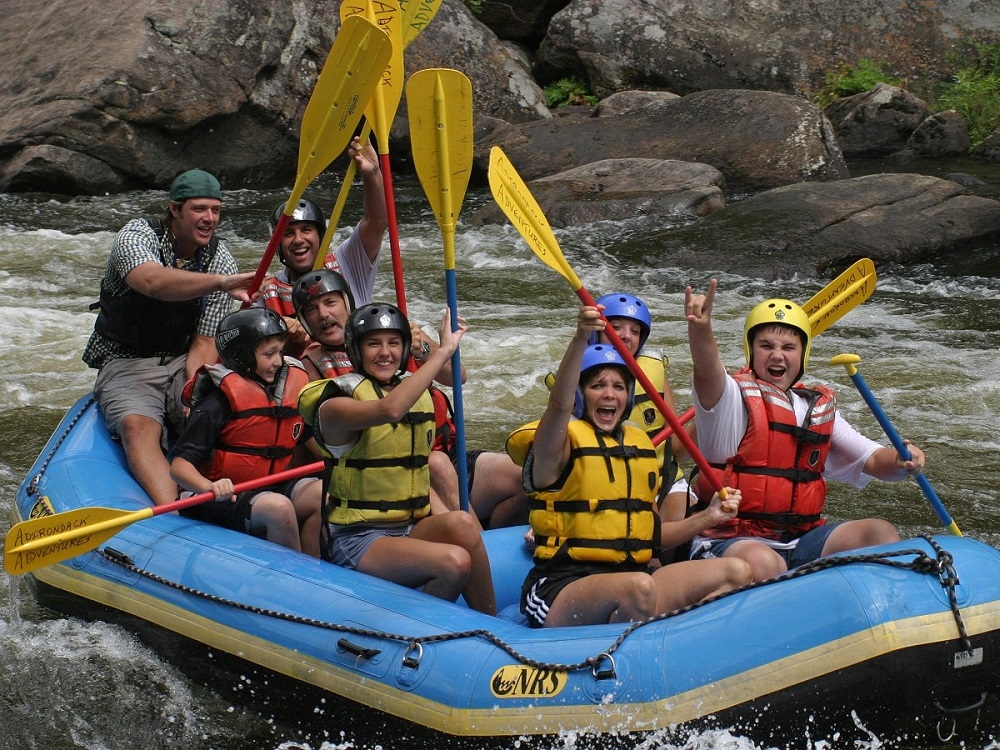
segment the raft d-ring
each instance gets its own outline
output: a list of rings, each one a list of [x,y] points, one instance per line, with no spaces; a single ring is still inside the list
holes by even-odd
[[[938,740],[942,743],[950,742],[955,736],[957,727],[957,720],[953,717],[941,717],[937,724],[936,729]],[[951,727],[947,734],[944,733],[943,729],[950,719]]]
[[[411,642],[403,656],[402,662],[403,666],[413,669],[418,669],[423,653],[422,645],[418,642]]]
[[[596,657],[593,664],[592,671],[595,680],[616,679],[616,666],[613,658],[610,654],[605,652]],[[604,669],[599,669],[600,664],[605,661],[609,662],[609,667]]]

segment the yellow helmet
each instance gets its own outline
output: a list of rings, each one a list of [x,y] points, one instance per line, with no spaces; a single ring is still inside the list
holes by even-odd
[[[761,325],[778,324],[789,326],[802,333],[804,345],[800,378],[807,366],[811,345],[811,326],[808,316],[802,307],[796,303],[786,299],[774,298],[760,303],[751,309],[747,317],[744,328],[744,347],[747,364],[752,368],[752,340],[753,330]]]

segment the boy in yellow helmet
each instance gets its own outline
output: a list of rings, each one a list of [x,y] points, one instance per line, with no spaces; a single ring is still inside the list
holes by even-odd
[[[903,461],[893,448],[882,446],[858,433],[837,411],[835,394],[823,385],[802,386],[799,382],[807,366],[811,342],[811,327],[803,308],[785,299],[770,299],[751,309],[743,329],[747,367],[730,378],[720,360],[710,318],[718,283],[713,279],[705,295],[695,295],[688,286],[684,305],[693,364],[693,382],[699,447],[709,463],[717,467],[722,484],[740,489],[743,497],[736,519],[706,531],[692,545],[692,557],[737,556],[750,563],[756,580],[765,579],[817,558],[840,551],[897,541],[899,535],[890,523],[881,519],[865,519],[826,524],[822,515],[828,478],[864,487],[872,477],[894,482],[923,471],[925,457],[920,449],[910,444],[911,460]],[[708,480],[700,478],[699,497],[711,496]]]

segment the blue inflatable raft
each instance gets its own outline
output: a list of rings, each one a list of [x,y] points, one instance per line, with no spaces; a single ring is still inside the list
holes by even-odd
[[[486,532],[501,617],[493,617],[299,554],[256,538],[166,513],[126,526],[97,549],[31,572],[38,584],[129,615],[357,703],[446,734],[467,736],[548,734],[566,731],[617,733],[713,723],[773,740],[776,726],[842,726],[949,735],[960,720],[991,710],[1000,681],[1000,552],[978,541],[954,536],[921,537],[832,559],[679,613],[630,626],[610,625],[535,630],[522,625],[516,610],[520,587],[531,561],[521,528]],[[136,511],[150,503],[128,472],[120,446],[109,438],[95,402],[85,397],[66,415],[18,491],[13,523],[39,514],[97,506]]]

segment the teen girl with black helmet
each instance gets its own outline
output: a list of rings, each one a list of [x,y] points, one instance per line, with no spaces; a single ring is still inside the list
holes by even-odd
[[[497,611],[488,557],[474,516],[460,510],[431,515],[428,459],[435,429],[432,401],[428,390],[434,377],[450,360],[467,328],[463,320],[453,333],[447,309],[440,325],[439,344],[416,371],[408,373],[412,333],[408,320],[393,304],[371,303],[356,309],[345,326],[345,344],[356,373],[311,383],[300,393],[299,409],[309,424],[313,425],[317,444],[330,460],[324,519],[328,539],[322,553],[331,561],[452,601],[462,594],[470,607],[493,615]]]

